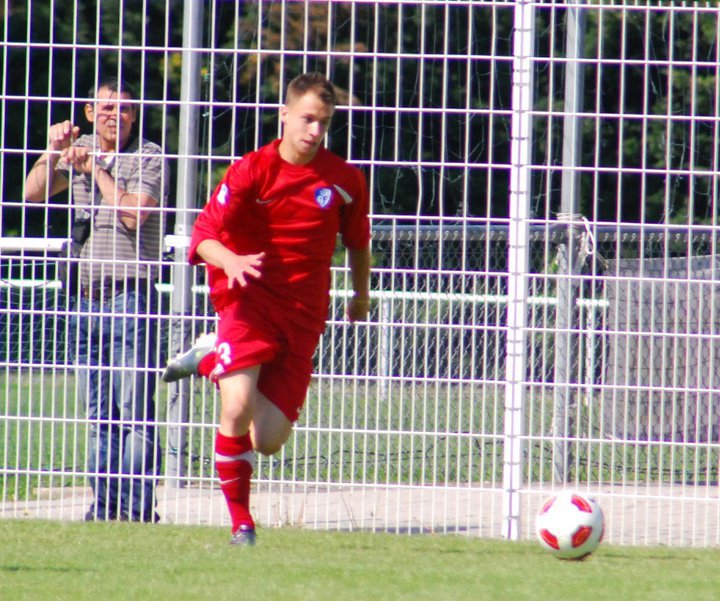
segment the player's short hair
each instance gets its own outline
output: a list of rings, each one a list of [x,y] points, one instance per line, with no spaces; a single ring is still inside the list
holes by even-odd
[[[333,85],[323,74],[316,72],[311,72],[298,75],[288,84],[286,95],[286,103],[301,97],[307,93],[312,91],[328,106],[335,107],[337,102],[337,96]]]
[[[105,88],[111,92],[128,94],[132,100],[138,99],[137,98],[134,86],[126,81],[117,77],[105,77],[99,79],[96,86],[91,87],[88,92],[88,98],[92,99],[97,97],[97,93],[100,89]]]

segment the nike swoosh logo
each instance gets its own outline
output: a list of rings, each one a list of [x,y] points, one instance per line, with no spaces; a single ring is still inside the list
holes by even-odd
[[[334,188],[339,192],[343,199],[346,204],[349,204],[353,202],[353,200],[351,196],[348,192],[338,185],[334,184]]]
[[[257,204],[262,205],[268,204],[274,201],[275,199],[273,198],[265,200],[257,198],[256,201]]]

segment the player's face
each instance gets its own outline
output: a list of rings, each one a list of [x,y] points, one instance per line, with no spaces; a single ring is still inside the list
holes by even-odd
[[[88,121],[95,124],[95,131],[100,139],[102,150],[111,151],[122,148],[128,141],[132,130],[132,126],[136,119],[136,109],[134,105],[123,101],[131,100],[130,94],[123,92],[118,93],[102,87],[98,92],[95,102],[87,104],[85,110]]]
[[[326,104],[311,90],[301,97],[290,100],[280,111],[281,119],[283,126],[283,136],[279,150],[283,159],[294,164],[306,164],[314,158],[327,132],[335,108]]]

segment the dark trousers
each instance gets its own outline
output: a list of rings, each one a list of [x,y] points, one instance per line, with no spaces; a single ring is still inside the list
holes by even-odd
[[[154,521],[155,487],[161,463],[161,453],[157,429],[154,398],[157,378],[155,369],[159,361],[157,319],[144,290],[121,289],[117,295],[104,298],[81,295],[77,300],[78,312],[71,321],[71,340],[78,377],[78,392],[86,408],[89,425],[89,441],[87,465],[95,500],[91,509],[95,519],[129,519],[135,521]]]

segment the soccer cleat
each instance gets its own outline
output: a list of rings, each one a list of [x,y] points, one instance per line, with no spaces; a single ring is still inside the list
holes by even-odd
[[[198,365],[202,359],[214,350],[217,335],[213,333],[209,334],[206,333],[199,336],[191,349],[183,353],[178,354],[175,358],[169,361],[162,376],[162,380],[168,384],[193,375],[198,375]]]
[[[246,526],[240,526],[232,535],[230,543],[232,545],[248,547],[255,545],[256,535],[255,531],[253,528]]]

